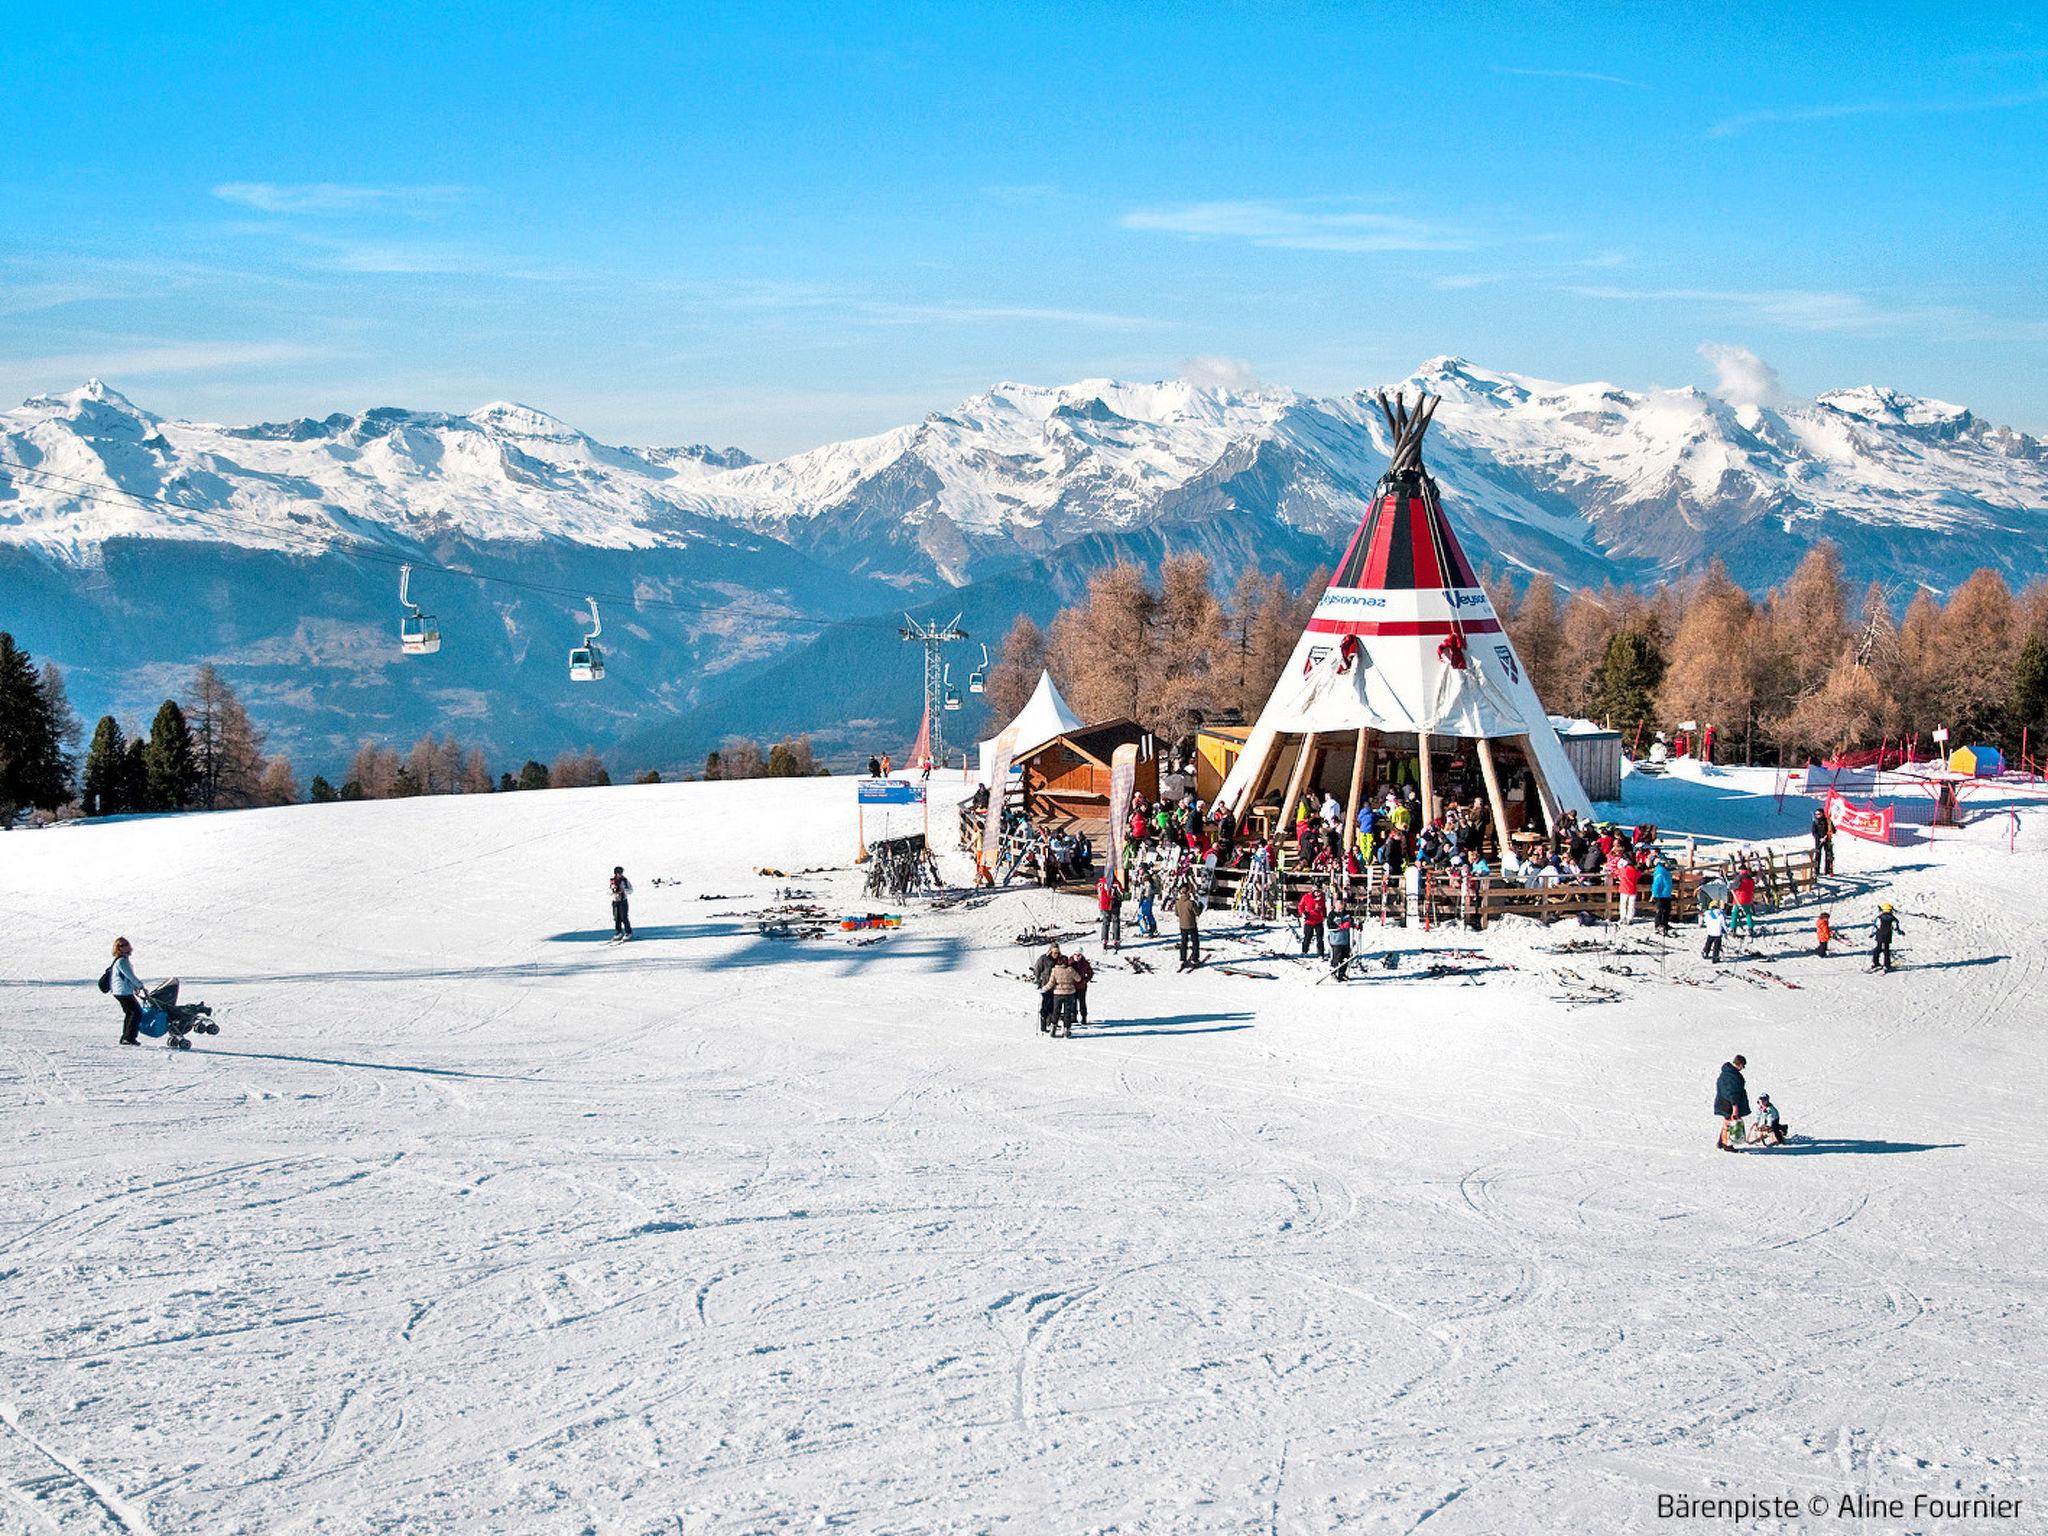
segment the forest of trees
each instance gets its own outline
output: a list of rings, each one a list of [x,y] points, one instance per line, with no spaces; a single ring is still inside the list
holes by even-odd
[[[1948,728],[1955,743],[1984,741],[2038,760],[2048,724],[2048,581],[2016,594],[1998,573],[1982,569],[1942,598],[1922,588],[1902,602],[1877,584],[1853,591],[1834,545],[1819,543],[1780,587],[1752,596],[1715,563],[1694,579],[1645,591],[1612,585],[1562,594],[1551,578],[1481,574],[1539,694],[1554,713],[1589,716],[1620,729],[1628,742],[1688,719],[1715,726],[1721,759],[1795,762]],[[266,752],[265,734],[215,667],[199,666],[181,697],[164,699],[144,729],[105,715],[86,741],[58,667],[34,659],[0,630],[0,827],[24,812],[100,815],[603,785],[612,781],[594,750],[571,751],[494,776],[484,750],[451,734],[423,736],[407,751],[365,740],[336,785],[318,774],[303,789],[289,757]],[[1252,569],[1220,596],[1201,554],[1170,555],[1156,573],[1125,563],[1096,571],[1083,601],[1062,611],[1047,630],[1021,617],[1004,638],[984,695],[994,720],[1012,718],[1048,666],[1074,708],[1089,721],[1129,716],[1169,740],[1232,710],[1250,721],[1266,701],[1329,577],[1319,570],[1299,589]],[[772,744],[734,737],[705,759],[705,780],[821,774],[809,736],[798,734]]]
[[[1551,711],[1603,720],[1631,740],[1688,719],[1715,726],[1721,760],[1796,762],[1948,726],[1954,740],[2000,744],[2016,764],[2023,744],[2036,759],[2048,720],[2048,581],[2015,594],[1997,572],[1981,570],[1941,600],[1922,588],[1901,609],[1879,585],[1852,591],[1834,545],[1816,544],[1785,583],[1758,597],[1735,585],[1717,561],[1695,579],[1645,591],[1611,585],[1561,594],[1551,577],[1481,576],[1540,695]],[[1047,666],[1074,709],[1089,721],[1128,716],[1170,740],[1229,710],[1251,721],[1266,701],[1329,577],[1319,570],[1299,590],[1250,570],[1225,599],[1216,596],[1203,555],[1169,556],[1156,575],[1125,563],[1096,572],[1084,601],[1061,612],[1048,631],[1021,617],[1004,640],[985,695],[995,721],[1014,717]]]
[[[765,750],[758,741],[742,737],[727,738],[721,748],[708,753],[701,776],[705,781],[750,779],[768,777],[806,777],[828,774],[829,770],[817,762],[809,734],[783,738]]]
[[[448,736],[425,735],[406,752],[366,739],[351,759],[338,787],[320,774],[303,787],[290,757],[265,751],[265,736],[225,678],[211,664],[198,667],[182,697],[163,700],[144,731],[104,715],[81,752],[82,728],[70,705],[62,673],[53,663],[38,667],[8,633],[0,632],[0,826],[11,826],[22,812],[94,816],[244,808],[298,803],[610,785],[610,775],[595,750],[564,751],[548,765],[532,760],[494,780],[484,749]],[[660,782],[651,770],[636,782]],[[806,763],[811,751],[806,737],[800,742]]]

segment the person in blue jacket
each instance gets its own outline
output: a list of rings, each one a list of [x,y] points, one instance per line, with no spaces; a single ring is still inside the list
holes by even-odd
[[[1652,871],[1650,893],[1655,912],[1655,933],[1667,937],[1671,931],[1671,913],[1673,904],[1675,883],[1669,860],[1659,857]]]
[[[1747,1059],[1739,1052],[1721,1067],[1715,1089],[1714,1112],[1723,1125],[1717,1143],[1721,1150],[1731,1151],[1735,1150],[1727,1138],[1728,1121],[1746,1119],[1751,1111],[1744,1073]]]

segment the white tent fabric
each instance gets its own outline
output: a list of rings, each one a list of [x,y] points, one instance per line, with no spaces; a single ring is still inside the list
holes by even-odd
[[[1480,589],[1400,591],[1333,588],[1325,594],[1217,799],[1241,812],[1274,738],[1311,732],[1336,735],[1361,729],[1471,739],[1526,738],[1540,775],[1560,808],[1591,817],[1592,809],[1548,718],[1484,592]],[[1348,663],[1342,651],[1342,634],[1320,624],[1394,631],[1440,622],[1455,610],[1469,635],[1466,668],[1458,670],[1438,654],[1440,634],[1362,633]]]
[[[1058,736],[1081,728],[1083,723],[1060,694],[1047,671],[1043,671],[1030,699],[1010,724],[1016,731],[1012,753],[1013,759],[1024,756]],[[994,736],[979,743],[979,766],[982,779],[986,782],[996,740],[1002,734],[999,730]]]

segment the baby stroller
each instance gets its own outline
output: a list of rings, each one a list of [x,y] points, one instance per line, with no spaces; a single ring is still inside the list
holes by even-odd
[[[190,1050],[190,1033],[218,1034],[218,1025],[212,1021],[212,1008],[203,1002],[182,1003],[178,1001],[180,981],[174,978],[140,994],[141,1011],[137,1027],[139,1033],[150,1038],[165,1038],[168,1049]]]

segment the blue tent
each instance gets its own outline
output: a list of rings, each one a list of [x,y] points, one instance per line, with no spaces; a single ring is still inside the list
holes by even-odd
[[[1977,777],[1990,777],[2000,775],[2004,770],[2002,755],[1996,748],[1986,745],[1972,745],[1957,749],[1950,757],[1949,766],[1952,771]]]

